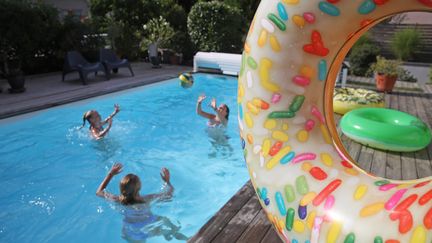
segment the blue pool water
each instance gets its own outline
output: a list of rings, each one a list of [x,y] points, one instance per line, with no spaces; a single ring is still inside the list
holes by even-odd
[[[174,196],[171,201],[153,204],[151,208],[153,214],[165,217],[180,228],[179,232],[190,237],[249,179],[244,162],[238,132],[236,99],[237,81],[232,77],[202,74],[196,74],[194,87],[187,89],[181,88],[177,79],[74,103],[9,119],[0,120],[0,242],[122,242],[123,207],[95,196],[95,191],[115,161],[123,162],[124,170],[112,180],[107,189],[114,194],[119,194],[118,184],[121,178],[128,173],[140,175],[142,182],[141,194],[160,192],[162,182],[159,173],[161,167],[170,168],[171,181],[175,188]],[[212,97],[216,97],[219,103],[227,103],[231,110],[228,128],[225,132],[206,128],[206,120],[195,113],[196,98],[203,92],[209,97],[203,103],[204,111],[211,111],[208,106]],[[82,114],[89,109],[97,109],[104,118],[112,112],[114,103],[121,105],[121,111],[114,119],[112,128],[108,136],[98,142],[90,138],[88,128],[77,130],[82,122]],[[166,242],[165,237],[155,235],[146,242]]]

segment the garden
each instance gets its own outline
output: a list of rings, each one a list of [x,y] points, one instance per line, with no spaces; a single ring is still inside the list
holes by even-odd
[[[259,2],[255,0],[194,1],[152,0],[129,1],[101,0],[89,0],[89,16],[82,18],[75,16],[72,11],[64,16],[53,6],[40,1],[18,0],[1,0],[0,5],[0,33],[0,78],[10,79],[19,76],[58,71],[62,70],[65,54],[70,50],[81,52],[88,61],[97,61],[99,48],[112,48],[118,56],[133,61],[149,61],[148,52],[150,44],[156,44],[162,63],[191,65],[194,54],[198,51],[242,53],[244,40]],[[375,34],[368,33],[362,36],[352,48],[347,57],[350,64],[349,75],[370,77],[373,72],[371,65],[377,61],[377,56],[403,61],[417,60],[419,52],[425,43],[422,43],[422,32],[413,27],[397,30],[385,45],[390,51],[380,48],[380,43]],[[416,82],[415,77],[403,69],[398,69],[398,80]],[[388,25],[388,20],[378,25]]]
[[[191,64],[193,56],[197,50],[236,53],[242,53],[242,45],[249,26],[254,14],[259,2],[251,0],[233,1],[210,1],[141,0],[137,1],[93,0],[89,1],[89,16],[82,18],[75,16],[72,10],[63,17],[54,6],[39,1],[19,0],[1,0],[0,5],[0,33],[0,78],[6,78],[23,74],[28,75],[62,70],[65,54],[69,51],[74,50],[81,53],[90,61],[97,61],[99,48],[105,47],[113,49],[118,56],[134,61],[148,60],[147,48],[150,43],[157,43],[164,63]]]

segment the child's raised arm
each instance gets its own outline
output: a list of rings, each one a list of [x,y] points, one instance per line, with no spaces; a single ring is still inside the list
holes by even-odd
[[[107,123],[109,120],[113,120],[112,119],[120,110],[120,106],[117,104],[115,104],[114,107],[114,109],[113,113],[108,116],[103,122],[103,124]]]
[[[99,186],[96,192],[96,195],[102,197],[116,201],[120,200],[118,199],[120,198],[116,195],[111,194],[105,191],[105,189],[108,185],[110,181],[113,177],[121,172],[123,167],[121,163],[115,163],[112,167],[110,171],[106,176]]]
[[[203,94],[199,96],[197,101],[196,108],[196,113],[199,115],[208,119],[212,119],[216,116],[215,115],[205,112],[202,110],[202,106],[201,105],[203,101],[203,100],[207,97]]]
[[[166,168],[162,168],[160,173],[162,180],[166,183],[166,187],[165,187],[163,192],[155,194],[152,194],[146,195],[143,197],[145,201],[152,201],[156,199],[161,201],[164,200],[168,200],[172,198],[174,190],[174,188],[170,182],[170,173],[168,169]]]

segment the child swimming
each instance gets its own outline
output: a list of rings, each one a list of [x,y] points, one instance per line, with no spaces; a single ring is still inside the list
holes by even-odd
[[[165,183],[164,192],[144,195],[140,195],[141,183],[140,178],[134,174],[128,174],[121,179],[120,186],[120,196],[104,191],[113,177],[121,172],[123,167],[121,163],[115,163],[108,174],[97,189],[96,195],[119,203],[125,206],[123,210],[124,215],[122,233],[124,238],[130,241],[137,242],[145,241],[148,238],[160,235],[167,240],[174,238],[181,240],[187,240],[186,236],[179,232],[180,227],[175,225],[166,217],[155,215],[150,211],[150,203],[154,201],[162,201],[171,199],[173,194],[174,188],[170,182],[170,171],[166,168],[162,168],[160,174],[161,178]]]
[[[216,127],[220,125],[227,126],[229,115],[229,109],[227,105],[226,104],[222,104],[218,107],[216,104],[216,99],[214,98],[212,99],[211,104],[212,109],[217,113],[215,114],[207,113],[202,110],[201,104],[206,97],[204,94],[198,97],[196,108],[196,113],[199,115],[208,119],[208,126],[211,127]]]
[[[100,114],[95,110],[90,110],[84,113],[83,118],[83,123],[80,129],[85,126],[85,122],[88,121],[90,124],[90,129],[92,136],[96,139],[100,139],[104,137],[109,131],[112,125],[112,119],[120,110],[120,109],[119,105],[115,104],[113,113],[106,118],[106,119],[102,121]],[[103,126],[108,123],[108,125],[104,130]]]

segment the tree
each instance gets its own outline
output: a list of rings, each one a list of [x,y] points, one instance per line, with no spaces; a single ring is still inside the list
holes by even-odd
[[[221,2],[213,1],[211,2],[199,2],[193,6],[188,16],[188,31],[191,37],[192,42],[197,46],[199,50],[205,51],[228,52],[241,53],[242,47],[242,38],[243,34],[242,29],[244,20],[240,10],[238,8],[230,6]]]
[[[241,10],[247,24],[249,25],[245,26],[248,28],[253,19],[253,18],[258,7],[261,1],[259,0],[224,0],[225,3],[231,6],[236,7]]]
[[[167,20],[176,32],[181,31],[186,33],[187,20],[186,13],[182,7],[173,0],[137,0],[133,1],[117,0],[91,0],[91,5],[90,9],[92,14],[92,18],[102,18],[102,31],[110,34],[110,41],[121,55],[126,56],[131,59],[138,57],[139,53],[135,50],[139,49],[140,40],[138,33],[142,31],[142,26],[150,20],[161,16]],[[182,38],[182,40],[188,41],[188,38]],[[184,42],[181,46],[187,46]]]
[[[52,48],[55,44],[55,40],[60,24],[58,20],[58,13],[54,8],[44,4],[34,3],[24,0],[2,0],[0,3],[0,28],[0,68],[5,76],[13,70],[31,69],[32,59],[38,56],[54,55],[56,50]]]

